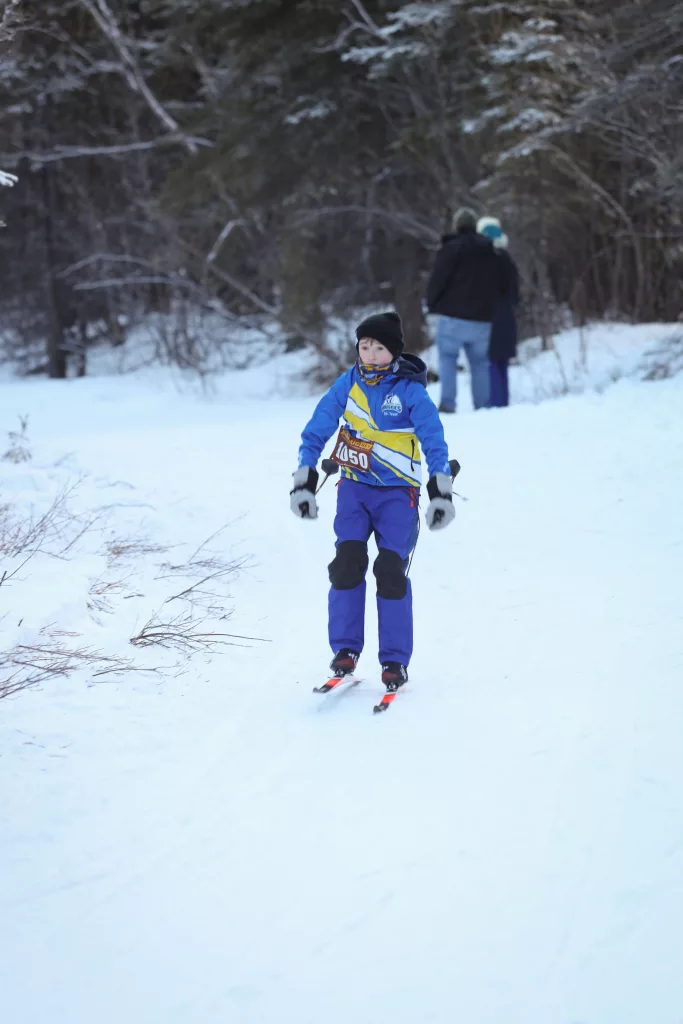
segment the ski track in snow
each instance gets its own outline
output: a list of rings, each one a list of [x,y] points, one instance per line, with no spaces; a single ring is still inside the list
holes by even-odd
[[[32,442],[43,464],[73,452],[77,464],[105,482],[124,481],[167,519],[171,535],[203,538],[229,519],[228,539],[253,556],[253,566],[231,588],[237,612],[229,630],[270,641],[230,649],[177,680],[94,686],[56,681],[0,705],[0,919],[0,1019],[8,1024],[322,1024],[452,1024],[682,1024],[683,988],[678,937],[683,909],[683,622],[683,379],[647,384],[620,383],[603,396],[583,396],[446,419],[451,454],[462,462],[456,524],[439,534],[422,530],[413,565],[417,641],[409,685],[384,717],[370,713],[379,692],[374,603],[370,600],[361,684],[344,694],[319,697],[310,692],[326,678],[326,566],[332,556],[334,486],[325,485],[318,522],[298,522],[289,512],[288,493],[301,429],[313,407],[313,399],[251,399],[237,376],[234,392],[209,402],[119,379],[1,386],[5,422],[28,411]]]

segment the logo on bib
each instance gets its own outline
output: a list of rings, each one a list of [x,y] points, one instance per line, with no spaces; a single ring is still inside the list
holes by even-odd
[[[391,394],[385,398],[381,409],[382,413],[392,416],[397,416],[403,412],[403,407],[400,399],[397,395]]]

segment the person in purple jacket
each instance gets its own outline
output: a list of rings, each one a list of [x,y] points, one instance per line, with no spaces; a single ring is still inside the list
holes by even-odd
[[[372,568],[377,582],[379,649],[382,677],[388,691],[393,692],[406,682],[413,645],[412,591],[407,572],[409,558],[417,540],[419,492],[424,451],[429,473],[426,523],[431,530],[446,527],[455,517],[448,452],[439,415],[426,389],[426,365],[416,355],[405,355],[401,321],[396,313],[390,312],[368,317],[356,328],[358,359],[352,368],[339,377],[319,402],[302,435],[298,468],[292,478],[291,509],[299,518],[311,520],[317,517],[316,491],[318,479],[316,466],[326,444],[342,422],[331,457],[341,466],[335,523],[336,553],[329,567],[329,640],[334,656],[330,668],[337,677],[353,672],[363,649],[368,541],[374,533],[379,552]]]

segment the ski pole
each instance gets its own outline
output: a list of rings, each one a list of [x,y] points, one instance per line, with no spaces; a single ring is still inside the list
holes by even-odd
[[[451,477],[452,483],[460,471],[461,467],[457,459],[452,459],[449,463],[451,470]],[[457,492],[453,491],[453,494],[458,497],[462,500],[466,502],[470,499],[462,495]]]
[[[457,459],[452,459],[448,461],[451,474],[452,483],[460,471],[461,467]],[[443,510],[436,510],[434,516],[434,523],[437,524],[441,522],[444,516]]]
[[[321,468],[325,475],[323,480],[315,492],[317,495],[329,477],[338,473],[339,471],[339,466],[333,459],[323,459],[321,463]]]
[[[448,460],[451,476],[452,483],[461,470],[461,466],[457,459]],[[419,514],[418,512],[417,523],[417,535],[415,545],[411,553],[407,570],[405,575],[409,575],[410,569],[420,533],[420,523]],[[437,514],[440,520],[443,514],[439,512]]]

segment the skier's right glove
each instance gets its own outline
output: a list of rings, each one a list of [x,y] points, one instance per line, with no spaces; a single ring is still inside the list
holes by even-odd
[[[310,467],[302,466],[293,475],[293,489],[290,493],[290,504],[292,512],[298,517],[304,519],[317,519],[318,508],[315,498],[318,479],[318,472]]]
[[[438,473],[429,479],[427,489],[430,502],[426,512],[426,521],[428,528],[432,530],[445,528],[455,517],[455,511],[452,498],[452,482],[450,477],[445,474]]]

